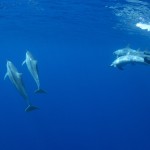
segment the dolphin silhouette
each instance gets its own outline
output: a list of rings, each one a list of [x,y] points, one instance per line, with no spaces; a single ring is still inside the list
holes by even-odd
[[[5,80],[7,76],[8,76],[10,80],[16,88],[20,94],[26,101],[28,106],[27,107],[25,110],[27,112],[37,109],[37,107],[32,105],[31,104],[31,103],[28,98],[28,96],[25,89],[22,79],[22,73],[19,73],[14,65],[11,61],[7,61],[6,68],[7,66],[7,71],[4,78]]]
[[[30,73],[35,81],[37,85],[37,90],[35,90],[35,93],[47,93],[45,91],[40,88],[39,74],[38,76],[39,73],[38,72],[37,60],[34,59],[32,55],[28,50],[26,53],[26,58],[23,62],[22,65],[24,65],[26,63],[28,69]]]

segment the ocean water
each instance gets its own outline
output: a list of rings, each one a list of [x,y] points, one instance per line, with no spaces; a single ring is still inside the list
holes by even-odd
[[[0,0],[0,87],[1,91],[0,120],[0,150],[64,150],[150,150],[150,67],[142,65],[126,66],[123,71],[109,66],[115,58],[113,52],[128,45],[133,49],[150,50],[150,32],[136,27],[136,23],[141,22],[147,24],[150,22],[150,4],[148,0],[108,0],[104,1],[96,0],[6,0]],[[4,76],[6,72],[6,60],[12,61],[22,76],[27,93],[33,105],[39,107],[39,110],[28,112],[24,111],[27,106],[26,102],[19,94],[8,78],[4,80]],[[28,71],[26,66],[21,65],[25,58],[25,54],[28,49],[38,61],[39,74],[41,86],[47,93],[45,94],[35,94],[36,84]]]

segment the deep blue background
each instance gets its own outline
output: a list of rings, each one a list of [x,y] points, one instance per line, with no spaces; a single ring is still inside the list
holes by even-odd
[[[117,21],[110,9],[104,6],[108,6],[114,5],[116,1],[101,2],[100,0],[61,0],[57,1],[53,0],[27,0],[22,1],[16,0],[10,0],[0,2],[0,82],[1,95],[0,116],[0,150],[15,150],[19,149],[24,150],[28,149],[45,150],[136,150],[150,150],[150,67],[146,66],[129,66],[123,71],[109,67],[114,58],[113,51],[117,49],[122,48],[129,44],[135,49],[140,48],[143,50],[150,47],[150,42],[149,35],[145,30],[143,34],[137,33],[129,34],[128,31],[113,28]],[[41,109],[28,113],[24,112],[26,105],[23,99],[17,92],[9,80],[3,80],[6,70],[6,60],[11,60],[23,75],[26,88],[32,103]],[[26,66],[20,66],[25,57],[26,49],[29,49],[38,61],[40,75],[41,87],[47,91],[47,94],[35,95],[34,91],[36,87],[35,83],[27,70]]]

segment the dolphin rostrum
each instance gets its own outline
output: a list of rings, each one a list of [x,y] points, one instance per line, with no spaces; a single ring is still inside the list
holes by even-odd
[[[40,84],[38,72],[37,60],[34,59],[32,55],[28,50],[26,53],[26,58],[23,62],[22,65],[24,65],[26,63],[28,69],[30,73],[35,81],[37,85],[37,91],[36,89],[35,93],[47,93],[45,91],[40,88]]]
[[[27,112],[37,109],[38,108],[32,105],[31,104],[31,103],[28,98],[28,96],[26,92],[25,88],[23,84],[22,77],[21,78],[22,74],[18,72],[18,71],[14,65],[11,61],[7,61],[6,68],[7,66],[7,71],[5,75],[4,79],[8,76],[10,80],[14,85],[20,94],[26,101],[28,106],[27,107],[25,110]]]

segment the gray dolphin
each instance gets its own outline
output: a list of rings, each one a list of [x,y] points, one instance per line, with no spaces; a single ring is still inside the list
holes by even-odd
[[[117,50],[112,53],[114,54],[118,57],[129,54],[133,54],[133,55],[137,53],[138,52],[140,51],[132,49],[131,48],[127,46],[127,47],[120,49]]]
[[[121,70],[123,70],[123,67],[128,64],[144,64],[146,65],[150,64],[150,58],[148,57],[143,57],[132,55],[124,55],[126,56],[121,56],[114,60],[110,66],[116,67]]]
[[[23,62],[22,65],[24,65],[26,63],[28,69],[30,73],[35,81],[37,85],[37,91],[36,89],[35,93],[47,93],[45,91],[40,88],[40,84],[38,72],[37,60],[34,59],[32,55],[28,50],[26,53],[26,58]]]
[[[144,58],[145,57],[150,57],[150,52],[148,51],[140,51],[140,49],[135,50],[130,48],[129,46],[121,49],[119,49],[113,52],[113,55],[114,53],[117,57],[117,58],[121,56],[128,55],[134,55],[139,56]]]
[[[7,76],[8,76],[10,80],[14,85],[20,94],[26,101],[28,106],[27,107],[25,110],[27,112],[37,109],[38,108],[32,105],[31,104],[31,103],[28,98],[28,96],[26,92],[25,88],[23,84],[22,77],[21,78],[22,74],[18,72],[18,71],[14,65],[11,61],[7,61],[6,68],[7,66],[7,71],[4,78],[5,80]]]
[[[143,57],[146,57],[144,56],[149,54],[144,54],[148,51],[140,51],[140,49],[135,50],[130,48],[131,47],[127,47],[125,48],[119,49],[113,52],[113,54],[114,54],[118,57],[130,54],[131,55],[135,55]]]

